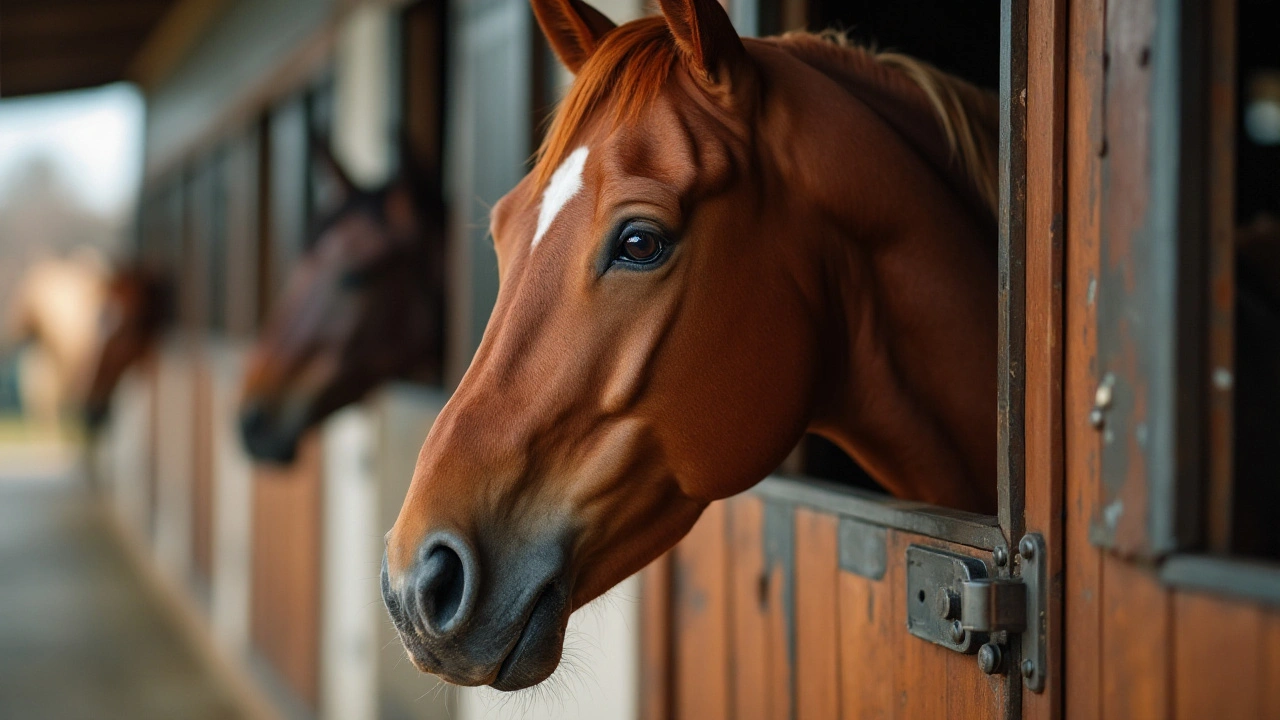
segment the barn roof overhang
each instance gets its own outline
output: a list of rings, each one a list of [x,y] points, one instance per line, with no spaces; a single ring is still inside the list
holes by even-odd
[[[0,98],[87,88],[121,80],[132,80],[146,87],[154,82],[181,57],[203,28],[224,4],[223,0],[4,0],[0,5]]]

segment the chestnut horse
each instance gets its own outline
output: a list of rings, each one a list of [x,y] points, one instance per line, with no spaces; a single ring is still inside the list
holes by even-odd
[[[335,411],[359,399],[379,383],[396,378],[439,383],[443,313],[442,205],[438,194],[405,161],[400,175],[386,186],[369,192],[355,187],[322,142],[314,144],[313,151],[338,188],[337,210],[317,226],[310,246],[290,276],[285,293],[275,307],[249,359],[240,408],[241,435],[247,449],[253,458],[274,463],[291,463],[303,434]]]
[[[130,266],[118,270],[107,282],[98,321],[96,353],[83,403],[86,423],[90,429],[95,429],[106,419],[112,392],[126,370],[152,350],[162,330],[172,314],[172,289],[166,277],[156,271],[140,266]]]
[[[807,430],[836,442],[894,494],[965,509],[994,510],[996,457],[997,239],[994,207],[997,110],[994,97],[911,58],[878,54],[812,34],[741,40],[717,0],[659,0],[664,15],[617,26],[581,0],[533,0],[534,11],[551,46],[577,78],[559,109],[533,171],[493,208],[490,220],[501,280],[496,305],[471,366],[425,440],[403,508],[388,538],[382,578],[383,598],[415,666],[457,684],[518,690],[546,679],[559,664],[568,615],[676,544],[710,502],[744,491],[774,470]]]

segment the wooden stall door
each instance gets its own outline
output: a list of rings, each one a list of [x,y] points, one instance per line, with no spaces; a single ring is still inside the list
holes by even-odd
[[[1009,693],[1017,674],[984,674],[974,655],[955,652],[910,635],[906,626],[909,601],[933,603],[933,598],[908,598],[906,552],[912,546],[941,549],[981,559],[993,575],[999,572],[989,551],[877,525],[805,502],[789,501],[768,488],[712,504],[683,542],[645,571],[643,717],[709,720],[768,718],[811,720],[879,718],[1018,718],[1018,692]],[[988,546],[1000,532],[991,524],[974,523],[973,530]]]
[[[255,472],[252,503],[251,633],[254,644],[270,662],[288,688],[308,706],[315,709],[318,699],[319,663],[321,536],[321,449],[318,436],[313,432],[302,441],[295,463],[287,468],[258,467]]]

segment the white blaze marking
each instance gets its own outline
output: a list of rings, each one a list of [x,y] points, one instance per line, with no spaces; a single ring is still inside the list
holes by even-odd
[[[587,146],[582,146],[573,151],[552,174],[542,200],[536,230],[531,247],[536,247],[564,206],[582,188],[582,175],[588,152]]]

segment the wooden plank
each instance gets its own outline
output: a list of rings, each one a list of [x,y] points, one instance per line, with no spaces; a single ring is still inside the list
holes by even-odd
[[[1269,720],[1280,720],[1280,611],[1272,609],[1265,612],[1263,619],[1259,683],[1259,717]]]
[[[672,625],[673,561],[674,549],[655,560],[643,571],[641,588],[641,679],[640,720],[666,720],[673,715],[673,629]]]
[[[207,582],[212,577],[213,551],[214,475],[215,470],[210,366],[208,359],[209,347],[205,345],[204,352],[199,354],[193,363],[194,400],[192,410],[193,415],[192,526],[192,544],[193,566],[198,575]]]
[[[947,708],[945,717],[975,720],[1004,718],[1013,715],[1014,709],[1010,708],[1010,713],[1006,713],[1005,702],[1006,695],[1005,688],[1006,680],[1021,683],[1021,678],[1016,675],[985,675],[978,669],[976,657],[948,652],[946,681],[947,685]],[[1022,696],[1030,694],[1024,690]]]
[[[796,717],[800,720],[823,720],[840,717],[840,669],[838,567],[838,518],[834,515],[798,507],[795,522],[795,549]]]
[[[738,720],[763,720],[769,717],[770,695],[773,688],[769,676],[771,655],[786,649],[771,647],[769,627],[771,613],[778,613],[781,609],[770,602],[770,580],[764,556],[764,504],[757,496],[741,495],[728,501],[730,536],[729,560],[731,623],[733,650],[732,703]]]
[[[264,300],[269,305],[277,301],[285,290],[290,274],[304,251],[307,235],[309,144],[305,96],[296,95],[275,108],[270,115],[267,145],[269,156],[269,182],[266,186],[269,222],[269,258],[266,270],[269,278],[268,295]]]
[[[901,643],[917,641],[905,632],[905,619],[898,610],[901,592],[896,597],[893,589],[905,587],[904,566],[899,555],[888,557],[884,576],[879,579],[866,578],[849,572],[841,572],[839,577],[841,662],[840,666],[842,717],[851,720],[897,717],[897,699],[894,694],[896,661]]]
[[[710,505],[674,553],[675,615],[676,638],[674,695],[675,717],[693,720],[727,720],[732,717],[729,694],[730,680],[729,655],[727,509],[722,501]]]
[[[1027,4],[1021,0],[1000,0],[1001,34],[999,96],[999,213],[997,406],[998,420],[997,456],[998,512],[1000,526],[1009,545],[1015,545],[1024,532],[1024,413],[1025,405],[1026,217],[1027,21]]]
[[[303,702],[315,709],[318,698],[320,570],[320,518],[321,478],[319,437],[312,432],[302,440],[296,462],[288,468],[268,468],[260,466],[255,470],[253,506],[253,546],[251,630],[254,643]]]
[[[896,664],[892,672],[894,695],[898,705],[895,715],[903,720],[932,720],[947,717],[949,684],[943,680],[949,671],[947,656],[951,651],[910,635],[906,630],[905,555],[907,547],[913,543],[938,547],[943,544],[897,531],[889,531],[887,544],[889,563],[886,578],[890,583],[892,622],[891,627],[898,631]],[[975,664],[972,672],[978,672]]]
[[[1026,272],[1024,434],[1024,506],[1026,530],[1044,535],[1047,551],[1048,603],[1047,654],[1049,671],[1043,692],[1022,692],[1022,716],[1027,720],[1056,720],[1062,713],[1062,649],[1064,541],[1062,520],[1064,499],[1063,390],[1064,199],[1065,161],[1066,0],[1049,0],[1028,5],[1026,144],[1027,191],[1025,268]]]
[[[765,501],[763,525],[765,564],[768,574],[768,602],[770,610],[767,621],[770,652],[768,659],[769,695],[769,718],[795,718],[795,651],[795,514],[791,505],[774,501]]]
[[[1174,673],[1174,717],[1178,720],[1199,720],[1203,718],[1260,718],[1260,704],[1264,689],[1260,659],[1263,649],[1263,615],[1256,606],[1201,593],[1183,591],[1174,593],[1173,605]]]
[[[766,478],[752,488],[750,492],[780,503],[802,506],[859,520],[884,527],[897,528],[912,533],[989,550],[1005,542],[997,521],[990,516],[936,506],[921,502],[896,499],[883,494],[813,478],[798,479],[773,475]]]
[[[248,338],[252,336],[258,321],[261,228],[262,212],[260,205],[261,194],[259,186],[261,155],[256,128],[238,134],[232,141],[225,157],[222,176],[226,191],[225,218],[227,252],[226,287],[235,291],[225,293],[225,314],[227,335],[234,338]]]
[[[1090,522],[1097,512],[1100,435],[1088,424],[1096,383],[1096,287],[1099,258],[1100,209],[1100,157],[1105,150],[1102,95],[1104,39],[1103,24],[1105,0],[1073,0],[1069,3],[1066,92],[1066,197],[1065,360],[1064,395],[1065,557],[1063,615],[1062,686],[1071,690],[1062,696],[1063,713],[1068,719],[1094,720],[1101,714],[1101,684],[1100,639],[1102,578],[1100,553],[1089,541]]]
[[[1173,646],[1170,593],[1147,570],[1106,553],[1103,557],[1103,607],[1101,632],[1102,710],[1100,717],[1106,720],[1130,720],[1134,718],[1166,718],[1169,714],[1172,690],[1169,686],[1170,665]]]
[[[443,95],[446,59],[444,36],[446,24],[445,3],[422,2],[409,5],[402,18],[403,66],[403,126],[408,149],[404,156],[413,158],[419,171],[433,178],[439,178],[443,156],[443,129],[445,118]]]
[[[1154,559],[1199,542],[1202,525],[1205,397],[1204,386],[1204,173],[1203,102],[1199,72],[1203,57],[1201,4],[1137,0],[1125,3],[1107,2],[1106,132],[1109,140],[1102,178],[1102,260],[1098,274],[1097,363],[1109,390],[1104,393],[1100,513],[1095,519],[1094,541],[1123,555]]]

